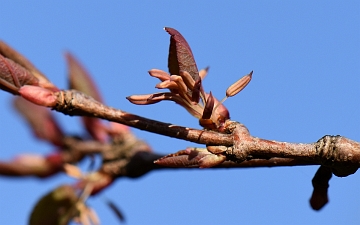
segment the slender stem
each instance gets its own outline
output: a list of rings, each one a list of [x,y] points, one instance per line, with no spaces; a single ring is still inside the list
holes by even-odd
[[[54,109],[65,114],[69,115],[86,116],[95,117],[119,123],[142,130],[184,140],[202,144],[215,145],[222,145],[229,146],[233,144],[232,136],[229,134],[224,134],[211,131],[207,131],[184,127],[149,119],[125,112],[121,110],[106,106],[95,100],[89,96],[75,90],[65,90],[57,93],[57,104]]]

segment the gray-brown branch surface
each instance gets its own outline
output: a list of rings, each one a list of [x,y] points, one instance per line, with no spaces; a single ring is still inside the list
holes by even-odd
[[[247,128],[242,124],[232,121],[227,121],[224,133],[188,128],[152,120],[125,112],[105,105],[82,93],[75,90],[69,90],[67,91],[61,91],[56,94],[57,98],[57,104],[53,109],[68,115],[86,116],[95,117],[119,123],[142,130],[206,145],[209,149],[190,149],[166,156],[158,160],[158,164],[166,166],[198,167],[206,157],[206,161],[211,156],[225,156],[226,160],[221,163],[211,161],[211,166],[228,167],[257,166],[267,166],[302,165],[323,165],[331,168],[333,173],[338,176],[346,176],[355,173],[360,164],[360,143],[340,136],[325,136],[314,143],[307,144],[282,142],[266,140],[251,136]],[[215,152],[208,146],[217,146],[222,150],[219,152]],[[155,158],[146,156],[152,160]]]

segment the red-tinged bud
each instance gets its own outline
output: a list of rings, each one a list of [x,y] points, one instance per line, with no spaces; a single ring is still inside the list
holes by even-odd
[[[20,88],[19,92],[22,97],[31,102],[35,104],[47,107],[53,107],[57,104],[57,99],[53,92],[47,89],[40,87],[28,85],[25,85]]]
[[[27,84],[32,85],[38,86],[39,84],[39,80],[23,67],[10,59],[3,57],[0,53],[0,89],[2,89],[13,94],[18,94],[18,89],[22,86]]]
[[[252,78],[253,71],[252,70],[249,74],[244,76],[240,79],[231,85],[226,91],[226,95],[227,97],[231,97],[237,94],[241,91],[248,85]]]
[[[206,104],[204,108],[203,115],[202,114],[202,119],[210,119],[213,111],[214,105],[214,96],[213,98],[211,91],[207,99]]]
[[[60,126],[55,119],[53,115],[49,109],[42,106],[36,105],[25,99],[20,96],[15,98],[13,102],[16,109],[28,123],[35,136],[41,139],[52,143],[57,146],[63,146],[64,134]]]
[[[192,101],[196,103],[199,103],[200,98],[201,84],[202,86],[201,82],[201,78],[199,78],[195,83],[193,88],[192,91]]]

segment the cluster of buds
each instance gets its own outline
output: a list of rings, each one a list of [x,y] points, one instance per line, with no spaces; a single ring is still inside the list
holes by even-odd
[[[150,76],[157,78],[161,81],[155,87],[159,89],[167,89],[171,92],[165,92],[143,95],[133,95],[126,98],[131,102],[140,105],[147,105],[157,103],[163,100],[168,100],[173,101],[186,109],[190,114],[199,119],[199,124],[206,129],[222,131],[225,121],[230,119],[229,112],[223,104],[225,99],[235,95],[245,88],[250,81],[252,76],[252,71],[230,86],[226,91],[226,96],[222,101],[218,101],[211,93],[206,94],[202,85],[202,81],[207,74],[208,68],[198,71],[196,63],[190,47],[184,37],[176,30],[172,28],[165,27],[164,29],[171,35],[168,62],[169,73],[157,69],[153,69],[149,71]]]

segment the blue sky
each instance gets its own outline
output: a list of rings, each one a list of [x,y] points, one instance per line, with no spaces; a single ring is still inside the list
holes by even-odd
[[[229,108],[232,119],[245,123],[252,135],[267,139],[291,142],[314,142],[327,134],[340,135],[360,141],[360,3],[356,1],[262,1],[183,1],[179,2],[159,1],[90,1],[35,1],[5,1],[1,2],[0,38],[25,55],[59,87],[66,88],[66,67],[63,54],[66,49],[75,54],[91,73],[98,84],[106,103],[111,106],[146,117],[185,126],[198,127],[198,121],[172,102],[145,106],[132,105],[124,98],[129,95],[153,93],[156,80],[147,75],[147,70],[154,68],[166,70],[169,38],[162,28],[166,26],[175,28],[183,34],[191,46],[199,68],[210,66],[209,74],[204,83],[205,91],[211,91],[220,99],[224,96],[226,88],[240,77],[254,70],[253,79],[245,90],[224,104]],[[316,212],[310,208],[308,201],[312,191],[311,181],[317,166],[282,168],[160,171],[151,173],[139,179],[121,179],[101,194],[89,200],[89,204],[97,211],[103,224],[117,224],[117,219],[102,201],[103,197],[110,198],[119,205],[127,219],[127,224],[345,224],[359,223],[359,174],[343,178],[333,177],[330,183],[330,202],[322,211]],[[0,220],[4,224],[25,224],[33,206],[40,197],[58,185],[75,182],[62,174],[46,180],[0,177]],[[53,150],[52,146],[34,139],[24,122],[11,107],[11,95],[0,91],[0,100],[2,104],[0,127],[1,140],[0,159],[5,160],[26,152],[46,154]],[[156,152],[171,153],[194,144],[141,131],[133,130],[139,138],[146,140]],[[83,133],[78,119],[58,114],[58,118],[69,133]]]

